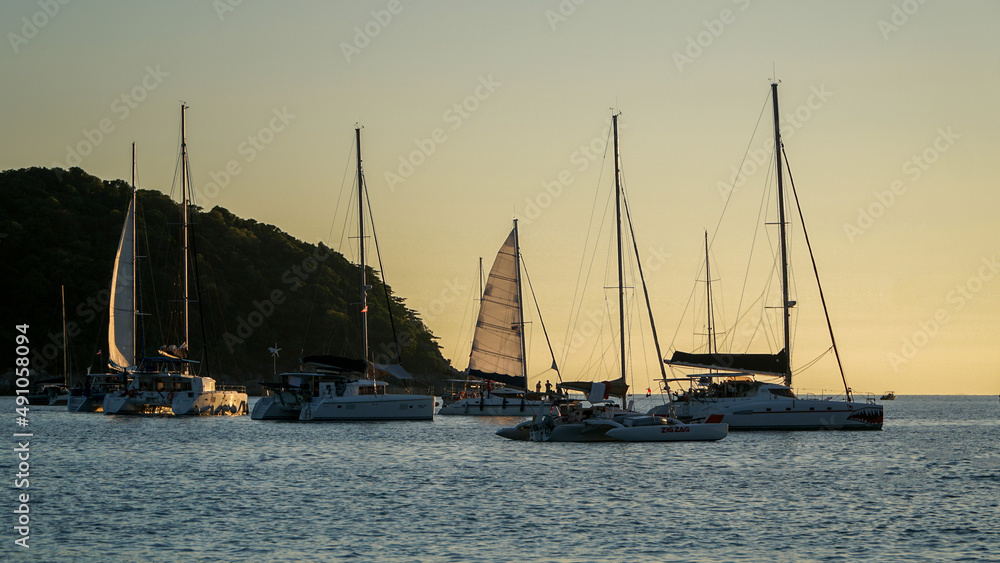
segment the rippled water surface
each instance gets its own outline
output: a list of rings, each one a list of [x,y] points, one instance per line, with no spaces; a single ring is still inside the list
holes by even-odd
[[[248,418],[118,417],[39,407],[31,410],[31,549],[15,548],[12,527],[16,505],[14,437],[0,459],[8,485],[0,505],[7,516],[0,561],[499,561],[996,561],[1000,552],[1000,405],[995,397],[903,397],[885,404],[886,428],[880,432],[733,433],[717,443],[567,444],[511,442],[493,434],[518,419],[439,417],[433,422],[309,424],[252,421]],[[8,434],[15,432],[13,399],[0,397]]]

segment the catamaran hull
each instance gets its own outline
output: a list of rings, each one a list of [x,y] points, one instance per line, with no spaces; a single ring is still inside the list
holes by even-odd
[[[239,415],[248,414],[246,393],[231,391],[207,391],[205,392],[182,392],[178,393],[154,392],[120,393],[106,395],[103,406],[104,414],[182,415]]]
[[[281,391],[280,395],[270,395],[261,397],[255,404],[251,413],[251,419],[256,420],[298,420],[304,404],[301,396]]]
[[[684,421],[693,420],[704,420],[727,423],[731,430],[740,431],[763,430],[881,430],[883,425],[883,405],[795,398],[788,400],[760,400],[754,401],[743,399],[675,402],[674,405],[678,418]],[[649,412],[656,415],[658,410],[666,411],[667,407],[659,407]]]
[[[381,421],[404,420],[433,420],[434,412],[434,396],[396,394],[332,397],[317,399],[305,404],[300,413],[299,420],[304,421]]]
[[[71,395],[67,401],[67,408],[68,412],[102,412],[105,393],[93,394],[89,397],[80,395]]]
[[[540,413],[543,408],[546,413],[550,406],[541,401],[505,401],[494,397],[489,398],[463,399],[446,405],[439,410],[438,414],[443,415],[476,416],[533,416]]]
[[[171,408],[174,414],[199,416],[214,415],[232,415],[236,416],[249,414],[247,402],[248,397],[246,393],[235,391],[215,390],[213,391],[191,392],[178,392],[171,402]]]
[[[728,434],[728,425],[724,423],[705,423],[703,424],[695,424],[628,427],[610,429],[606,432],[607,436],[619,441],[634,442],[662,442],[685,441],[714,441],[724,439]]]

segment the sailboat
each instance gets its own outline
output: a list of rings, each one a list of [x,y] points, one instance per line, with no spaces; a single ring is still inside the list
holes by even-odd
[[[108,333],[109,363],[118,372],[91,375],[89,371],[82,385],[72,390],[67,406],[69,412],[100,412],[104,410],[104,401],[109,392],[121,391],[127,383],[128,373],[136,370],[136,320],[138,316],[136,293],[137,268],[136,253],[136,215],[137,193],[135,179],[135,144],[132,143],[131,196],[114,262],[110,292]]]
[[[114,297],[109,335],[110,359],[112,367],[120,369],[124,377],[131,377],[125,389],[106,394],[103,405],[104,414],[236,415],[248,414],[247,395],[243,386],[218,386],[214,378],[191,374],[191,366],[198,363],[187,358],[188,343],[190,339],[188,306],[190,301],[188,267],[190,262],[188,213],[190,205],[188,198],[189,171],[185,131],[185,104],[181,105],[181,208],[183,283],[183,319],[184,341],[180,346],[163,346],[160,357],[136,359],[134,320],[136,314],[135,297],[134,243],[127,248],[133,255],[122,260],[122,248],[125,244],[125,234],[120,245],[112,287]],[[131,228],[134,234],[135,210],[135,191],[133,186],[133,200],[126,223],[126,229]],[[125,269],[131,261],[131,272]]]
[[[619,395],[624,406],[627,392],[627,341],[625,311],[625,281],[623,255],[623,235],[622,226],[623,210],[630,227],[631,222],[622,190],[618,131],[618,116],[616,112],[612,117],[614,136],[615,180],[615,200],[619,316],[620,374],[616,380],[601,382],[562,382],[559,387],[586,393],[587,401],[555,402],[547,413],[511,428],[500,429],[496,434],[509,439],[555,442],[623,441],[629,442],[692,441],[711,441],[723,439],[728,433],[728,425],[714,420],[690,424],[673,417],[672,412],[642,414],[619,406],[609,400],[612,395]],[[659,346],[647,298],[647,304],[655,346],[659,356]],[[638,254],[633,236],[633,248]],[[638,272],[642,280],[641,264]]]
[[[500,416],[530,416],[546,405],[543,394],[529,391],[528,385],[522,293],[521,259],[516,219],[513,228],[498,252],[484,287],[470,354],[467,375],[487,383],[479,386],[479,392],[456,400],[442,407],[438,414],[443,415]],[[554,357],[551,368],[557,369]]]
[[[364,205],[366,200],[362,162],[360,125],[355,130],[356,144],[359,221],[360,305],[363,360],[324,355],[302,357],[302,363],[312,366],[316,371],[317,377],[310,384],[311,399],[303,404],[298,419],[304,421],[418,420],[433,420],[435,397],[428,395],[416,395],[401,393],[387,393],[387,384],[374,378],[380,372],[401,379],[411,378],[400,365],[384,365],[371,362],[369,356],[368,311],[367,291],[372,288],[367,282],[366,266]]]
[[[691,353],[675,351],[665,364],[686,368],[709,369],[710,373],[702,373],[678,379],[691,382],[689,390],[678,395],[672,404],[651,409],[649,414],[657,414],[673,408],[680,420],[726,422],[734,430],[881,430],[883,423],[883,407],[872,400],[857,402],[847,385],[828,315],[827,320],[832,345],[844,384],[846,400],[840,400],[798,397],[792,390],[790,312],[795,303],[789,296],[789,287],[785,200],[782,169],[784,152],[780,134],[777,83],[772,81],[771,92],[773,112],[781,275],[783,349],[774,354],[748,353],[739,354],[721,353],[711,348],[705,353]],[[783,382],[761,381],[762,377],[778,378]],[[821,289],[819,294],[825,310],[825,302]]]

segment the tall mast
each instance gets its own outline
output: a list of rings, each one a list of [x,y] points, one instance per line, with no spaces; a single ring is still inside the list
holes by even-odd
[[[183,252],[182,256],[183,266],[183,313],[184,335],[183,345],[190,349],[189,328],[189,262],[188,205],[187,183],[188,159],[186,145],[185,116],[186,104],[182,103],[182,119],[181,126],[182,140],[181,144],[182,156],[182,171],[181,175],[182,189],[182,242]],[[189,373],[188,363],[184,363],[184,374]]]
[[[621,215],[621,178],[619,156],[618,123],[618,118],[620,114],[616,113],[613,116],[614,144],[615,172],[615,202],[617,234],[618,285],[619,289],[619,318],[621,366],[621,376],[624,382],[626,373],[625,326],[624,299],[624,276],[622,242]]]
[[[67,357],[68,353],[67,331],[66,320],[65,293],[65,286],[61,284],[62,312],[62,326],[63,338],[62,342],[63,352],[63,360],[64,382],[67,388],[70,386]]]
[[[137,211],[136,206],[137,195],[135,179],[136,173],[136,161],[135,144],[133,141],[132,146],[132,159],[131,176],[132,198],[131,206],[133,214],[132,242],[132,250],[133,254],[132,265],[132,301],[133,309],[132,313],[133,317],[132,346],[133,364],[139,364],[136,357],[137,343],[137,332],[135,328],[139,305],[137,299],[137,287],[138,283],[137,272],[138,251],[136,234],[137,230],[136,219]]]
[[[786,236],[785,202],[784,197],[779,114],[779,109],[777,89],[777,81],[771,83],[774,124],[775,151],[777,185],[781,262],[782,309],[783,323],[784,347],[787,362],[785,367],[784,380],[785,385],[790,386],[792,382],[790,337],[790,307],[788,277],[788,264]]]
[[[706,229],[705,235],[706,265],[705,263],[706,273],[707,318],[708,353],[713,354],[717,353],[717,340],[715,336],[714,323],[714,313],[713,309],[711,285],[712,281],[710,270],[710,265],[708,239],[708,233]]]
[[[366,363],[366,376],[368,371],[367,367],[369,346],[367,310],[367,294],[365,246],[364,223],[364,184],[362,168],[362,157],[361,148],[360,125],[356,125],[357,164],[358,190],[359,220],[359,256],[361,275],[361,311],[363,356]]]
[[[515,274],[517,294],[518,326],[515,328],[519,331],[520,339],[520,349],[522,376],[524,381],[524,391],[528,391],[527,377],[526,354],[525,336],[524,327],[525,325],[523,309],[522,289],[520,257],[519,243],[517,225],[517,219],[514,219],[514,248]]]

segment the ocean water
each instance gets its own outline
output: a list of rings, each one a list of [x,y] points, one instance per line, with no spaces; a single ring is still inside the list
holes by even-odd
[[[13,398],[0,398],[9,444],[0,455],[0,469],[8,482],[0,506],[6,517],[0,561],[320,561],[433,562],[832,561],[1000,561],[1000,403],[995,396],[901,397],[885,404],[885,429],[880,432],[740,432],[714,443],[532,443],[507,441],[493,433],[518,419],[439,417],[433,422],[303,424],[232,418],[113,417],[101,414],[71,414],[51,406],[30,411],[30,488],[16,489],[15,417]],[[14,546],[18,493],[30,493],[30,548]]]

